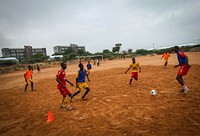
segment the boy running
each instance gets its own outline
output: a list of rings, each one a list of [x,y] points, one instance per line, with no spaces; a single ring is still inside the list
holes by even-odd
[[[25,81],[26,83],[24,91],[24,94],[26,94],[26,91],[29,83],[31,83],[31,90],[34,91],[33,86],[32,75],[33,71],[32,66],[31,67],[29,64],[28,69],[24,74]]]
[[[87,75],[91,74],[90,73],[91,68],[92,70],[92,64],[91,66],[90,61],[88,61],[87,68]]]
[[[77,72],[76,83],[76,87],[78,91],[73,94],[73,97],[80,93],[82,89],[86,89],[86,90],[83,96],[82,97],[83,101],[84,100],[86,99],[86,95],[89,93],[90,89],[88,85],[86,84],[85,79],[85,75],[90,83],[90,80],[85,69],[84,68],[83,64],[79,64],[79,66],[80,70]]]
[[[138,62],[135,62],[135,58],[132,58],[132,64],[131,62],[130,66],[125,73],[126,74],[131,68],[132,70],[132,74],[130,80],[129,85],[130,87],[133,79],[134,78],[136,80],[138,80],[138,68],[140,73],[141,72],[141,68]]]
[[[165,68],[166,67],[168,63],[168,59],[170,56],[168,52],[164,52],[163,57],[162,55],[161,60],[164,56],[164,60],[165,62],[163,67]]]
[[[177,53],[177,58],[179,62],[179,64],[174,66],[175,67],[181,66],[180,67],[180,69],[179,70],[176,78],[178,82],[182,85],[184,92],[186,95],[189,91],[189,90],[185,84],[183,80],[182,76],[186,75],[190,67],[190,65],[188,63],[188,57],[181,51],[180,51],[178,46],[175,46],[174,49],[175,53]]]
[[[68,96],[67,99],[67,108],[68,110],[72,110],[72,106],[71,108],[70,104],[72,97],[72,95],[70,91],[69,91],[67,87],[66,89],[66,82],[67,82],[72,86],[74,86],[70,81],[66,79],[66,75],[65,70],[67,67],[68,66],[64,63],[61,63],[61,68],[58,72],[56,76],[56,81],[58,82],[57,87],[57,88],[60,92],[63,97],[61,104],[61,108],[65,109],[66,107],[64,103],[66,96]]]

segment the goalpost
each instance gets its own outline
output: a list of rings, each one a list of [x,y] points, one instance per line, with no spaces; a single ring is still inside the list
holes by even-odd
[[[75,56],[79,59],[77,60],[88,58],[92,58],[101,57],[101,60],[103,60],[103,55],[89,55],[85,56]]]

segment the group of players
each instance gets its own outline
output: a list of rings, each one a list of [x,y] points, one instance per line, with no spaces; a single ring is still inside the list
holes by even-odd
[[[79,69],[76,75],[76,87],[77,91],[73,94],[71,92],[66,86],[66,82],[70,84],[71,86],[75,86],[68,80],[67,80],[65,71],[67,68],[67,67],[66,63],[61,63],[61,69],[57,72],[56,77],[57,84],[57,88],[60,92],[63,97],[62,99],[61,106],[62,109],[66,109],[71,110],[73,109],[70,105],[71,102],[74,97],[80,93],[82,89],[85,89],[85,93],[82,95],[82,99],[84,100],[86,99],[86,95],[90,92],[90,88],[85,81],[85,77],[90,83],[89,75],[92,67],[90,63],[90,61],[88,61],[87,68],[87,70],[84,69],[84,65],[80,62],[79,63]],[[177,57],[179,64],[174,66],[175,67],[181,66],[176,77],[177,81],[182,85],[182,90],[184,93],[184,95],[188,93],[190,91],[189,90],[185,84],[183,79],[182,76],[186,75],[190,67],[189,63],[188,62],[188,57],[180,50],[178,46],[176,46],[175,45],[174,50],[177,55]],[[129,86],[131,86],[133,79],[138,80],[138,72],[141,72],[141,68],[138,62],[135,61],[135,58],[132,58],[132,62],[129,67],[125,72],[125,75],[130,69],[132,70]],[[32,72],[32,67],[30,66],[28,66],[28,70],[25,72],[24,76],[26,84],[24,91],[26,94],[26,90],[28,86],[28,83],[31,83],[31,88],[33,92]],[[161,58],[161,60],[164,56],[165,63],[164,64],[164,68],[166,67],[168,63],[169,53],[165,52]],[[67,96],[67,107],[65,104],[65,100]]]

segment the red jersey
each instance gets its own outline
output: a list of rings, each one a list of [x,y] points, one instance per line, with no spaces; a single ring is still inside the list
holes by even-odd
[[[63,85],[66,85],[66,81],[65,80],[66,78],[66,74],[64,70],[62,69],[60,69],[57,74],[56,77],[60,80]]]

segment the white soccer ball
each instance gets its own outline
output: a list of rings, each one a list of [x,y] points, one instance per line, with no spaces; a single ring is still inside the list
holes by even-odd
[[[152,90],[151,89],[150,94],[153,96],[157,95],[157,91],[156,90]]]

